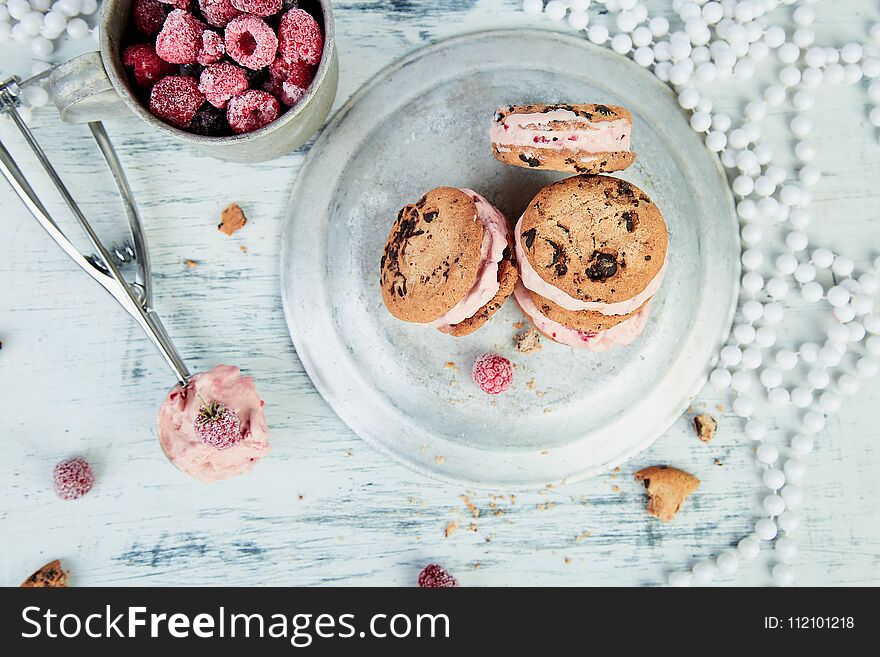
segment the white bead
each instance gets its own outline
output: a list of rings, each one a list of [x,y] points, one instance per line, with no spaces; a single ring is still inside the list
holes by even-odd
[[[801,79],[801,73],[799,69],[794,66],[787,66],[780,71],[778,78],[782,85],[787,88],[793,87],[799,83]]]
[[[34,55],[41,58],[49,57],[54,51],[54,44],[50,40],[43,36],[35,36],[31,42],[31,49]]]
[[[814,281],[813,281],[802,284],[801,291],[802,298],[808,303],[816,303],[822,299],[824,291],[821,285]]]
[[[693,48],[690,59],[695,65],[710,61],[711,59],[711,52],[707,46],[698,46]]]
[[[731,146],[736,149],[741,149],[746,147],[749,142],[747,133],[742,128],[731,131],[729,135],[728,140]]]
[[[708,131],[711,125],[711,117],[708,113],[700,112],[695,112],[690,119],[690,124],[693,129],[698,132],[704,132]]]
[[[827,301],[834,307],[838,307],[846,305],[850,300],[851,296],[848,290],[842,286],[837,285],[830,288],[827,293]]]
[[[774,495],[769,495],[764,498],[762,504],[764,511],[770,516],[775,517],[783,513],[786,507],[785,501],[780,495],[772,494]],[[771,447],[768,445],[763,445],[760,447]]]
[[[858,280],[861,290],[864,294],[871,295],[875,294],[880,288],[880,281],[877,276],[869,273],[865,273],[860,276]]]
[[[660,16],[656,16],[649,21],[648,26],[654,36],[659,38],[668,34],[669,28],[669,21],[664,17]]]
[[[766,197],[770,196],[776,190],[776,185],[770,177],[766,175],[760,175],[755,181],[755,191],[759,196]]]
[[[724,16],[724,10],[720,2],[715,1],[707,2],[702,8],[701,13],[706,22],[713,25],[719,22]]]
[[[10,16],[19,22],[26,14],[30,12],[31,8],[28,0],[9,0],[6,4],[6,8]]]
[[[618,0],[618,5],[621,10],[630,10],[634,9],[637,4],[638,0]]]
[[[739,175],[734,180],[732,186],[734,193],[735,193],[741,196],[748,196],[754,191],[755,181],[750,176],[744,175]]]
[[[734,327],[733,332],[734,338],[738,344],[745,345],[750,344],[755,340],[756,332],[755,328],[749,324],[739,324]]]
[[[720,155],[720,159],[722,164],[725,168],[730,169],[735,168],[736,164],[736,150],[732,148],[728,147],[723,150]]]
[[[769,25],[765,31],[764,40],[770,48],[779,48],[785,41],[786,36],[785,31],[782,27],[775,25]]]
[[[851,85],[857,84],[862,79],[863,75],[861,66],[857,64],[849,64],[845,66],[844,83]],[[880,125],[879,123],[874,125]]]
[[[626,54],[630,52],[632,48],[632,41],[628,34],[617,34],[612,39],[611,46],[614,51],[620,54]]]
[[[848,329],[850,336],[849,338],[850,342],[859,342],[865,338],[866,330],[863,324],[859,322],[853,321],[846,325]]]
[[[21,18],[20,21],[21,28],[27,33],[33,36],[40,34],[43,23],[43,15],[35,11],[30,11]]]
[[[768,326],[762,326],[757,329],[755,340],[756,344],[763,348],[771,348],[776,342],[777,337],[775,330]]]
[[[865,294],[859,294],[852,299],[853,310],[857,316],[863,316],[872,312],[873,311],[874,303],[873,299],[869,296]]]
[[[752,322],[759,320],[763,315],[764,309],[762,304],[756,300],[750,299],[743,303],[741,311],[745,320]],[[757,253],[761,258],[764,256],[760,256],[760,252],[751,249],[744,252],[744,257],[746,253]]]
[[[743,367],[753,370],[761,366],[763,359],[760,349],[753,347],[749,347],[743,351],[742,358],[742,363]]]
[[[831,84],[838,84],[843,82],[846,76],[845,68],[839,64],[830,64],[826,66],[824,76],[825,80]]]
[[[797,45],[790,43],[786,43],[779,47],[777,52],[777,56],[782,63],[787,64],[792,64],[798,60],[800,56],[800,50]]]
[[[880,336],[872,335],[865,342],[865,346],[867,350],[871,355],[876,356],[880,356]]]
[[[38,85],[30,85],[23,90],[21,96],[23,102],[28,106],[32,108],[42,107],[48,104],[49,100],[49,94],[46,89]]]
[[[871,58],[866,58],[862,61],[861,66],[864,77],[870,79],[874,79],[880,77],[880,57],[869,57]]]
[[[719,131],[711,131],[707,134],[706,141],[706,145],[711,151],[718,152],[722,151],[726,145],[727,141],[727,138],[725,134]]]
[[[775,553],[779,556],[780,560],[787,563],[793,560],[797,553],[797,545],[793,539],[786,537],[781,537],[776,540],[774,547]]]
[[[720,350],[720,358],[722,363],[728,367],[735,367],[742,361],[742,351],[737,347],[733,345],[727,345]]]
[[[784,311],[781,305],[776,302],[766,303],[764,307],[764,319],[767,324],[776,324],[782,321],[784,315]]]
[[[802,197],[802,192],[800,187],[789,183],[781,188],[779,196],[782,203],[788,206],[796,206],[800,204]]]
[[[797,354],[789,350],[780,350],[775,357],[776,364],[781,370],[786,371],[793,369],[797,364]]]
[[[691,580],[691,574],[686,571],[676,571],[669,574],[667,582],[668,581],[669,586],[676,587],[686,587],[690,586]]]
[[[718,368],[712,371],[709,378],[711,383],[716,389],[721,390],[730,386],[732,378],[732,376],[728,369]]]
[[[809,187],[815,186],[821,179],[821,172],[816,168],[806,164],[798,173],[799,180],[805,185]]]
[[[620,12],[617,16],[616,21],[617,28],[622,32],[630,33],[635,29],[638,23],[637,19],[634,13],[628,10]]]
[[[867,333],[874,335],[880,334],[880,315],[874,314],[870,314],[861,319]]]
[[[763,62],[769,55],[769,48],[764,41],[757,41],[750,44],[748,54],[749,58],[756,62]]]
[[[543,0],[523,0],[523,11],[527,14],[532,15],[536,15],[540,14],[543,10]]]
[[[53,10],[45,14],[43,23],[46,28],[59,33],[59,34],[65,30],[68,22],[67,17],[59,11]]]
[[[808,142],[800,141],[795,147],[795,154],[798,159],[804,162],[808,162],[812,161],[816,154],[814,146]]]
[[[567,10],[565,3],[561,0],[550,0],[545,7],[544,12],[550,20],[558,21],[565,17]]]
[[[584,30],[589,23],[589,16],[586,12],[580,11],[572,11],[568,17],[568,24],[574,29],[578,31]]]
[[[816,274],[816,269],[811,263],[799,263],[794,272],[794,279],[800,283],[808,283],[814,281]]]
[[[803,115],[798,115],[791,120],[790,125],[791,130],[795,136],[803,138],[807,136],[812,132],[813,124],[809,118]]]
[[[801,231],[809,225],[811,221],[811,215],[805,208],[792,208],[789,218],[792,228]]]
[[[737,545],[738,554],[745,560],[753,560],[758,557],[760,550],[760,543],[757,537],[753,535],[749,535],[740,540]]]
[[[815,32],[810,28],[802,27],[795,31],[792,36],[792,42],[800,48],[805,49],[813,45],[815,38]]]
[[[792,438],[791,447],[795,454],[802,456],[810,453],[813,448],[813,440],[810,436],[799,434]]]
[[[772,575],[774,582],[781,587],[786,587],[792,585],[795,579],[795,574],[793,569],[789,566],[785,564],[780,563],[773,566]]]
[[[587,35],[590,41],[598,45],[604,44],[609,39],[609,32],[607,27],[603,25],[594,25],[589,28]]]
[[[798,354],[803,361],[807,363],[813,363],[817,361],[819,357],[819,346],[814,343],[808,342],[802,344],[798,352]]]
[[[775,277],[767,281],[766,289],[769,295],[775,299],[781,299],[787,296],[789,289],[788,283],[782,277]]]
[[[845,343],[849,341],[849,332],[847,328],[840,324],[833,324],[828,327],[826,334],[827,338],[832,342]]]
[[[739,558],[738,554],[732,550],[722,552],[716,559],[716,567],[721,574],[729,576],[734,574],[738,571]]]
[[[13,25],[11,33],[12,39],[22,46],[29,46],[34,37],[26,31],[20,23]]]
[[[797,508],[802,503],[803,497],[801,490],[795,486],[790,484],[785,486],[781,489],[780,494],[783,498],[785,500],[787,508]]]
[[[591,0],[570,0],[568,4],[571,10],[580,12],[587,11],[591,3]]]
[[[767,426],[758,420],[750,419],[746,421],[744,428],[744,433],[750,440],[757,441],[763,440],[767,433]]]
[[[800,460],[791,458],[786,461],[783,467],[784,473],[786,477],[786,481],[789,481],[795,483],[803,479],[805,472],[805,467]]]
[[[813,369],[808,372],[807,381],[814,390],[821,390],[827,387],[830,383],[830,376],[826,370],[822,369]]]
[[[836,367],[840,362],[842,355],[838,349],[831,345],[825,345],[819,350],[818,357],[820,362],[827,367]]]
[[[738,392],[743,392],[751,386],[752,379],[748,371],[738,370],[732,374],[731,383],[731,387]]]
[[[844,45],[840,52],[840,57],[843,62],[847,64],[854,64],[861,60],[863,53],[863,48],[861,44],[857,43],[849,43]]]
[[[733,411],[737,416],[746,418],[751,416],[754,412],[754,404],[748,397],[737,397],[732,404]]]
[[[781,387],[769,390],[767,397],[769,403],[775,406],[780,407],[787,405],[790,401],[790,395],[786,389]]]
[[[775,218],[779,211],[780,205],[776,198],[772,197],[761,198],[758,202],[759,213],[764,217],[771,219]]]
[[[810,391],[801,387],[796,387],[791,392],[791,400],[792,404],[799,408],[808,408],[812,402],[813,397]]]
[[[745,57],[735,64],[733,72],[735,77],[740,80],[749,80],[753,78],[755,73],[755,65],[751,58]]]
[[[843,323],[847,323],[853,320],[856,316],[855,309],[849,304],[845,305],[845,306],[833,308],[832,313],[833,317],[839,322]]]
[[[757,208],[755,202],[750,199],[741,199],[736,206],[737,213],[739,217],[747,221],[754,219],[757,215]]]
[[[729,115],[722,113],[716,113],[712,119],[712,128],[724,132],[728,131],[730,129],[732,121]]]
[[[762,518],[755,523],[755,533],[761,540],[768,541],[773,540],[776,536],[778,532],[776,522],[769,518]]]
[[[82,8],[82,0],[58,0],[57,5],[58,9],[67,16],[70,17],[77,16]]]
[[[822,84],[825,76],[821,68],[808,68],[803,71],[801,84],[805,87],[814,88]]]
[[[811,257],[812,264],[819,269],[826,269],[832,266],[834,259],[834,254],[829,250],[825,248],[817,248],[812,252]]]
[[[787,275],[793,274],[797,268],[799,263],[795,257],[791,254],[783,254],[776,258],[775,264],[776,268],[780,274]]]
[[[742,285],[745,290],[750,293],[753,294],[757,293],[764,285],[764,281],[762,276],[756,272],[748,272],[742,276]]]
[[[756,456],[759,462],[766,464],[771,465],[778,459],[779,455],[778,449],[772,445],[764,443],[758,446],[756,450]],[[770,515],[778,515],[778,513],[772,514]]]
[[[654,51],[649,47],[639,47],[634,51],[633,56],[635,62],[644,67],[648,67],[654,64]]]
[[[871,378],[877,375],[878,371],[880,371],[880,363],[873,358],[865,356],[861,358],[857,361],[856,368],[860,375],[865,378]]]
[[[649,28],[643,25],[641,25],[634,30],[632,34],[632,38],[634,46],[639,47],[649,47],[653,40],[653,36]]]
[[[702,585],[709,584],[714,578],[716,570],[714,563],[707,561],[702,561],[695,564],[692,569],[692,581],[697,584]]]
[[[800,518],[794,511],[787,510],[778,517],[777,521],[780,529],[788,533],[796,531],[800,525]]]
[[[809,433],[815,434],[822,430],[826,423],[825,418],[822,414],[812,411],[810,411],[804,414],[803,423],[804,429]]]
[[[782,470],[774,468],[766,471],[763,476],[763,481],[764,485],[771,489],[776,490],[782,488],[785,482],[785,476]]]
[[[760,375],[760,381],[766,388],[771,389],[776,388],[781,385],[783,377],[782,373],[779,369],[773,368],[765,368]]]
[[[759,243],[763,237],[763,230],[758,224],[746,224],[741,230],[741,236],[744,243],[748,245],[754,245]],[[763,285],[763,279],[760,284]]]
[[[846,395],[852,395],[859,391],[860,384],[857,378],[848,374],[843,374],[838,378],[837,385],[840,392]]]

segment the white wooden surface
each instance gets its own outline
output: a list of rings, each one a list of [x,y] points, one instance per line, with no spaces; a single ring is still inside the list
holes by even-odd
[[[616,472],[562,488],[498,496],[425,480],[375,453],[347,430],[317,395],[296,359],[282,316],[278,290],[278,233],[287,198],[304,152],[261,165],[230,165],[209,159],[152,134],[135,118],[108,124],[139,201],[151,249],[158,309],[194,372],[229,361],[256,375],[272,431],[273,453],[248,477],[213,485],[198,484],[168,465],[157,444],[153,418],[173,378],[131,320],[52,243],[4,184],[0,185],[0,374],[4,453],[0,479],[0,585],[14,585],[45,561],[60,557],[73,572],[73,585],[413,585],[418,571],[429,560],[444,563],[467,585],[635,585],[660,583],[667,572],[728,547],[751,529],[764,494],[750,448],[729,408],[731,398],[706,390],[694,403],[718,415],[721,429],[710,447],[698,442],[685,416],[652,448]],[[880,382],[873,380],[832,419],[809,459],[796,568],[799,584],[880,584],[880,511],[875,501],[880,463],[878,416]],[[861,269],[880,248],[877,214],[880,145],[866,118],[863,87],[820,92],[815,140],[826,176],[816,190],[811,240],[854,257]],[[350,0],[336,3],[341,77],[337,106],[371,75],[406,52],[449,35],[493,27],[532,26],[567,28],[522,15],[518,0],[388,2]],[[61,125],[50,109],[35,113],[34,128],[90,217],[110,227],[119,213],[109,175],[101,166],[85,129]],[[644,491],[632,478],[633,471],[656,462],[673,464],[697,474],[704,482],[672,524],[664,525],[644,515]],[[878,20],[876,3],[829,0],[818,5],[818,42],[832,46],[866,36],[868,22]],[[74,454],[84,454],[96,467],[98,484],[87,497],[73,503],[57,500],[50,487],[53,463]],[[775,74],[771,65],[750,82],[720,85],[715,95],[732,115]],[[786,315],[786,335],[820,338],[825,326],[796,302]],[[237,201],[251,218],[245,229],[229,239],[215,229],[221,207]],[[765,553],[726,583],[767,585],[772,554]],[[28,72],[27,60],[6,44],[0,50],[3,72]],[[36,171],[9,125],[1,123],[0,138]],[[781,446],[793,416],[775,425],[773,440]],[[781,126],[791,108],[783,107],[770,121]],[[768,140],[779,152],[788,153],[787,142]],[[780,9],[774,16],[787,24],[790,10]],[[649,2],[652,11],[663,12],[667,2]],[[452,521],[459,527],[448,539],[443,532]],[[200,261],[196,269],[186,267],[184,258]]]

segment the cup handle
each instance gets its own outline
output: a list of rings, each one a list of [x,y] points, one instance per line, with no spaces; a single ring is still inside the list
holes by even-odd
[[[85,123],[124,116],[130,112],[114,88],[106,72],[99,51],[94,51],[76,57],[57,67],[49,76],[49,87],[52,99],[58,110],[63,121],[70,123]]]

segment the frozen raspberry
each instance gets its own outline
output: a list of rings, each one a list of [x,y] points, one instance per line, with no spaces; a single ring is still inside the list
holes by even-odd
[[[202,406],[194,422],[194,429],[202,443],[219,450],[227,449],[233,445],[241,438],[240,423],[237,415],[234,411],[217,400]]]
[[[280,107],[278,100],[270,94],[260,90],[249,90],[230,99],[227,106],[227,120],[232,130],[239,134],[254,131],[270,123],[279,115]]]
[[[178,67],[164,61],[158,57],[152,46],[145,44],[138,44],[127,47],[123,53],[123,66],[132,69],[134,80],[137,85],[143,87],[150,87],[162,78],[175,73]]]
[[[279,48],[279,55],[290,63],[300,58],[309,64],[317,65],[322,57],[323,39],[320,26],[312,16],[303,10],[296,8],[285,13],[280,20],[278,28]]]
[[[157,34],[161,29],[166,18],[167,10],[167,6],[158,0],[134,0],[132,11],[133,21],[136,29],[142,34],[146,36],[152,36]]]
[[[178,9],[185,10],[189,8],[189,0],[158,0],[165,4],[171,5]]]
[[[205,98],[199,90],[197,81],[193,77],[179,76],[169,76],[162,79],[153,86],[150,96],[149,108],[152,113],[167,123],[182,128],[188,126],[199,108],[203,103]]]
[[[156,39],[156,53],[165,61],[177,64],[187,64],[196,62],[199,52],[202,47],[202,34],[207,27],[188,12],[178,9],[171,11]]]
[[[53,476],[56,495],[65,500],[74,500],[80,498],[90,491],[94,484],[94,475],[90,464],[84,459],[77,457],[64,460],[55,465]]]
[[[217,33],[210,30],[205,30],[202,34],[202,46],[197,56],[197,62],[204,66],[220,61],[225,53],[225,47],[223,38]]]
[[[418,586],[421,588],[434,588],[459,587],[457,579],[450,574],[447,570],[438,564],[433,563],[426,566],[420,573],[418,577]]]
[[[226,50],[230,57],[240,64],[254,70],[267,66],[274,60],[278,47],[278,39],[272,29],[260,18],[250,15],[242,15],[228,22],[225,32],[225,42]]]
[[[247,90],[249,86],[247,77],[243,69],[230,63],[221,62],[208,66],[201,74],[198,88],[204,94],[207,101],[218,108],[225,108],[229,99]]]
[[[509,360],[497,354],[491,353],[485,353],[475,360],[472,375],[474,380],[483,391],[491,395],[499,394],[507,389],[512,384],[513,370]]]
[[[190,132],[200,135],[213,137],[229,135],[231,132],[227,123],[225,111],[217,108],[209,103],[205,103],[199,109],[194,116],[188,128]]]
[[[271,63],[269,67],[270,84],[280,91],[280,86],[284,81],[288,81],[295,85],[304,89],[308,87],[314,76],[316,68],[303,60],[296,60],[290,63],[280,57]]]
[[[279,12],[282,7],[282,0],[231,0],[233,6],[242,12],[264,17],[270,16]]]
[[[306,89],[303,88],[295,84],[289,80],[285,80],[281,86],[279,97],[282,102],[289,107],[295,106],[306,94]]]
[[[234,18],[240,15],[242,12],[235,8],[232,4],[230,0],[198,0],[198,4],[201,12],[206,22],[215,27],[224,27]]]

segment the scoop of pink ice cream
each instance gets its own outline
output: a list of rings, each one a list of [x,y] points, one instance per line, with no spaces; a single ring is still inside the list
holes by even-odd
[[[258,396],[252,377],[241,376],[239,367],[220,365],[207,372],[195,374],[186,386],[177,385],[171,390],[161,406],[158,417],[158,434],[160,444],[170,462],[187,474],[202,481],[222,480],[250,472],[257,461],[270,453],[268,430],[263,411],[264,402]],[[196,423],[201,407],[216,401],[234,411],[238,418],[240,437],[232,446],[218,449],[202,441],[196,431]]]

